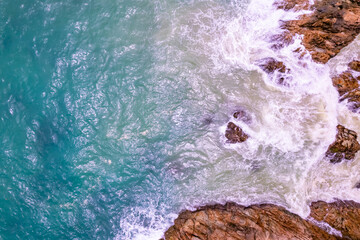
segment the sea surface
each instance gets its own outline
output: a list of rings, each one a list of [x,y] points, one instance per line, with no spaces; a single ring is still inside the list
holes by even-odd
[[[297,36],[293,44],[283,48],[276,48],[274,35],[281,33],[280,20],[294,19],[300,14],[275,9],[271,0],[32,0],[0,0],[0,239],[160,239],[182,208],[192,209],[200,205],[232,201],[246,205],[265,202],[279,204],[304,217],[309,213],[308,203],[318,199],[330,201],[334,198],[360,200],[360,191],[353,186],[359,181],[360,160],[358,154],[354,161],[334,165],[323,159],[327,148],[334,139],[338,122],[360,133],[360,123],[358,116],[347,109],[344,103],[339,104],[337,92],[332,86],[330,77],[345,70],[349,60],[360,57],[360,39],[356,40],[326,65],[319,65],[311,61],[309,53],[300,59],[295,50],[300,47],[301,36]],[[268,76],[259,67],[259,62],[270,57],[283,61],[291,70],[285,78],[285,84],[278,84],[276,76]],[[228,121],[235,121],[250,137],[245,143],[229,145],[223,135]],[[231,114],[240,109],[248,113],[246,121],[234,120]]]

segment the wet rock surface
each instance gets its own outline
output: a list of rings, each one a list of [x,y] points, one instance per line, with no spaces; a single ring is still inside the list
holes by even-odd
[[[348,100],[347,101],[347,105],[350,110],[354,112],[359,112],[360,106],[360,89],[356,89],[350,92],[349,92],[342,97],[341,96],[340,101]]]
[[[225,136],[228,140],[226,141],[229,143],[240,143],[245,141],[248,139],[248,135],[245,133],[244,133],[242,129],[234,123],[233,122],[229,122],[226,129]]]
[[[233,116],[234,118],[242,121],[246,123],[251,123],[251,116],[244,110],[239,110],[235,112],[234,111]]]
[[[283,28],[287,30],[284,34],[286,39],[292,38],[296,34],[304,35],[302,43],[312,56],[313,60],[321,63],[325,63],[331,58],[335,56],[343,48],[353,41],[360,31],[360,1],[356,0],[329,0],[315,1],[315,4],[309,7],[309,3],[306,1],[300,1],[286,0],[277,4],[278,7],[287,10],[291,9],[295,10],[308,9],[313,10],[313,13],[302,15],[299,19],[290,21],[284,22]]]
[[[260,64],[260,67],[267,73],[273,73],[276,71],[278,71],[282,73],[285,73],[290,71],[285,65],[283,62],[275,60],[274,58],[268,58],[263,60],[263,63]]]
[[[357,136],[356,132],[353,131],[348,129],[341,125],[337,125],[337,133],[336,137],[335,142],[330,145],[326,153],[326,157],[329,159],[331,163],[336,163],[340,162],[345,159],[346,160],[350,160],[354,159],[356,152],[360,150],[360,145],[357,140]]]
[[[351,69],[355,71],[360,72],[360,61],[354,60],[353,61],[349,63],[350,70]]]
[[[246,207],[232,203],[228,203],[224,205],[214,205],[202,207],[195,211],[183,211],[175,221],[175,224],[166,231],[165,236],[165,240],[186,239],[196,240],[209,239],[251,239],[266,240],[295,239],[360,239],[360,205],[354,202],[348,201],[344,202],[338,201],[333,203],[317,202],[311,204],[311,217],[317,221],[327,223],[334,229],[342,234],[342,237],[331,234],[313,223],[315,221],[306,220],[286,210],[285,208],[270,204],[254,205]]]
[[[310,217],[320,222],[324,222],[328,224],[333,228],[341,232],[343,239],[360,239],[360,204],[352,201],[337,201],[332,203],[328,203],[320,201],[311,204],[311,212]]]
[[[300,10],[309,9],[310,5],[309,1],[307,0],[288,0],[284,1],[278,1],[274,4],[280,9],[289,10],[291,9],[296,10]]]
[[[284,63],[273,58],[265,58],[267,59],[262,59],[260,63],[259,62],[259,67],[265,72],[270,75],[272,75],[276,74],[275,79],[276,83],[281,84],[285,84],[286,76],[286,74],[290,73],[290,69],[286,67]]]
[[[341,74],[340,75],[333,78],[332,79],[334,87],[337,89],[341,97],[344,94],[352,91],[353,90],[358,88],[359,86],[358,80],[349,72],[345,72]]]
[[[349,67],[347,71],[344,72],[339,75],[332,78],[333,86],[338,90],[340,97],[340,102],[347,100],[347,105],[350,110],[354,112],[359,112],[360,108],[360,90],[359,86],[360,76],[356,77],[352,76],[356,71],[360,71],[360,61],[358,61],[354,60],[348,64]]]

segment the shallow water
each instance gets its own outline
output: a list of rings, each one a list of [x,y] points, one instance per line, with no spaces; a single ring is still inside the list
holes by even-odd
[[[305,217],[308,212],[307,202],[320,199],[329,200],[335,197],[360,201],[359,190],[354,189],[360,164],[358,156],[353,162],[332,165],[322,159],[327,147],[334,139],[336,126],[338,122],[360,133],[358,117],[337,101],[337,93],[331,84],[330,76],[337,71],[342,71],[348,60],[360,56],[356,53],[360,40],[356,40],[325,66],[312,63],[308,54],[300,61],[293,51],[299,47],[300,38],[293,44],[280,50],[273,50],[271,36],[279,32],[279,20],[293,19],[298,14],[276,10],[270,1],[211,0],[195,1],[127,1],[64,1],[46,0],[30,3],[19,1],[0,1],[0,89],[1,133],[0,158],[3,163],[0,172],[0,239],[159,239],[181,209],[217,202],[234,201],[243,204],[269,202],[279,204]],[[291,70],[284,85],[277,84],[275,77],[265,75],[258,66],[259,60],[272,56],[284,62]],[[245,143],[233,145],[227,144],[223,134],[228,120],[234,121],[251,136]],[[236,121],[230,117],[238,109],[246,110],[250,121]]]

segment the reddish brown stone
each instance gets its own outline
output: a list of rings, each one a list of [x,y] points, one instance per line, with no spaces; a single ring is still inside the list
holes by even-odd
[[[310,5],[308,1],[309,0],[289,0],[285,1],[279,1],[275,2],[275,6],[276,6],[280,9],[289,10],[291,9],[296,10],[300,10],[307,9],[311,6]]]
[[[352,74],[349,72],[345,72],[341,74],[340,75],[333,78],[332,79],[334,87],[336,87],[340,95],[342,95],[355,89],[359,87],[358,80],[354,78]]]
[[[360,106],[360,90],[358,89],[356,89],[343,95],[340,99],[340,101],[342,101],[347,100],[348,104],[347,105],[350,110],[354,112],[359,112]]]
[[[351,62],[350,61],[349,66],[352,70],[360,72],[360,61],[355,60]]]
[[[290,69],[287,68],[283,62],[275,60],[276,59],[270,58],[266,58],[268,59],[263,59],[264,63],[260,64],[260,67],[267,73],[273,73],[276,71],[280,71],[278,72],[285,73],[290,72]]]
[[[226,141],[229,143],[240,143],[245,141],[248,139],[248,135],[245,133],[244,133],[242,129],[232,122],[229,122],[226,129],[225,136],[228,140]]]
[[[360,71],[360,61],[352,61],[352,62],[348,64],[350,68],[348,71],[344,72],[338,76],[332,78],[333,84],[337,89],[339,93],[340,97],[340,101],[344,101],[345,100],[347,101],[347,105],[350,110],[354,112],[359,112],[360,106],[360,93],[359,84],[360,76],[356,78],[352,75],[352,71],[349,71],[352,70],[356,71]]]
[[[179,240],[226,239],[239,239],[243,240],[247,239],[268,240],[302,239],[307,240],[314,239],[360,239],[360,204],[349,201],[344,202],[338,201],[333,203],[317,202],[311,204],[311,218],[319,222],[324,222],[328,224],[333,228],[341,233],[342,237],[333,235],[316,225],[313,220],[305,220],[281,207],[270,204],[254,205],[247,207],[232,203],[228,203],[224,205],[214,205],[202,207],[195,211],[184,211],[180,213],[173,226],[166,231],[165,236],[165,240]]]
[[[278,61],[273,58],[264,58],[266,59],[262,59],[259,64],[260,68],[268,74],[272,75],[273,74],[278,73],[276,80],[277,83],[280,84],[286,85],[285,79],[287,73],[290,73],[290,69],[286,67],[284,63],[280,61]]]
[[[341,125],[337,125],[337,133],[336,137],[335,142],[330,145],[326,153],[326,157],[329,158],[331,163],[337,163],[342,161],[343,159],[348,160],[352,160],[355,156],[356,152],[360,150],[360,145],[357,140],[357,136],[356,132],[353,131],[348,129]]]
[[[358,0],[354,1],[344,0],[329,0],[315,1],[315,4],[309,7],[309,1],[303,1],[285,0],[281,3],[277,2],[277,6],[286,10],[292,9],[295,10],[309,9],[313,10],[314,13],[302,15],[299,19],[285,22],[283,28],[288,31],[283,34],[288,35],[302,34],[304,36],[302,43],[312,56],[313,60],[321,63],[325,63],[331,58],[335,56],[343,48],[353,41],[360,31],[360,4]]]
[[[327,223],[333,228],[341,231],[343,239],[360,239],[360,204],[352,201],[340,201],[340,200],[332,203],[328,203],[320,201],[311,204],[311,212],[310,216],[318,221]]]

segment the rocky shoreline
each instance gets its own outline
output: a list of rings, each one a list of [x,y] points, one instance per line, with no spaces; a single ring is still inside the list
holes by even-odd
[[[165,240],[171,240],[228,239],[266,239],[270,240],[291,239],[360,239],[360,204],[350,201],[338,201],[330,203],[320,201],[310,204],[311,214],[307,219],[303,219],[297,215],[288,211],[283,207],[270,204],[251,205],[246,207],[233,203],[228,203],[224,205],[213,205],[201,207],[194,211],[184,211],[180,213],[173,226],[168,229],[165,234]]]
[[[186,240],[213,239],[360,239],[360,204],[352,201],[337,201],[330,203],[319,201],[310,204],[311,214],[305,219],[288,211],[283,207],[270,204],[243,206],[233,203],[211,205],[200,207],[194,211],[184,211],[180,213],[173,226],[166,231],[164,239],[169,240],[182,239]],[[297,1],[291,0],[286,0],[276,3],[276,7],[288,11],[311,10],[311,13],[302,15],[298,19],[285,22],[281,25],[285,32],[277,36],[273,36],[275,40],[281,42],[274,44],[273,48],[280,48],[292,42],[295,35],[303,35],[302,44],[311,55],[312,59],[316,62],[325,64],[356,38],[360,32],[360,0],[328,0],[316,1],[312,6],[308,0]],[[332,78],[333,85],[339,93],[339,102],[346,101],[349,110],[358,113],[360,108],[360,59],[353,59],[348,65],[348,70]],[[344,160],[352,160],[360,149],[360,145],[357,140],[357,132],[338,124],[336,138],[324,155],[331,163],[338,163]],[[279,73],[278,84],[285,84],[282,75],[291,72],[282,62],[269,58],[258,66],[267,74]],[[250,138],[242,129],[233,122],[229,122],[225,135],[229,144],[240,144]],[[246,118],[246,112],[238,111],[232,116],[236,119]],[[303,57],[305,53],[298,49],[299,57]],[[355,187],[360,189],[360,182]]]

